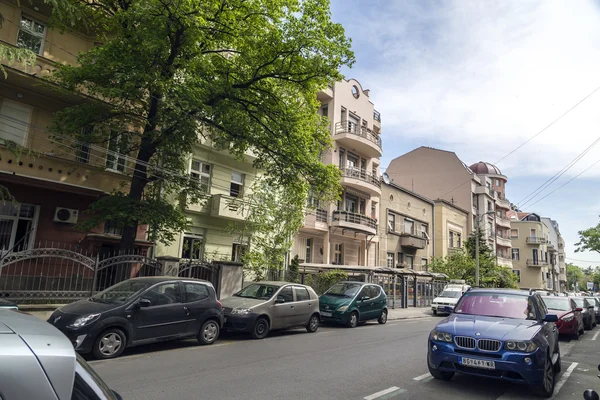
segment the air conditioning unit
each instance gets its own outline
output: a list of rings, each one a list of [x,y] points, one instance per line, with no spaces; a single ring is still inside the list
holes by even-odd
[[[66,208],[62,207],[57,207],[55,210],[53,221],[62,223],[71,224],[75,224],[78,220],[79,210]]]

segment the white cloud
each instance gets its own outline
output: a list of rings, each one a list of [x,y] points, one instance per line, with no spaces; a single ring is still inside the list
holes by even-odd
[[[497,2],[457,0],[434,2],[412,1],[371,3],[359,1],[345,5],[339,16],[356,47],[358,62],[351,74],[370,88],[375,106],[382,113],[387,162],[397,155],[389,148],[407,139],[456,151],[467,163],[482,160],[495,162],[558,117],[600,84],[600,6],[585,0],[568,1],[548,0],[538,2],[518,0]],[[549,175],[559,170],[600,135],[600,91],[498,166],[511,178],[529,175]],[[565,175],[574,175],[600,158],[600,144]],[[354,7],[361,18],[352,23],[344,16]],[[584,176],[600,176],[600,167],[590,169]],[[370,64],[360,55],[369,55],[378,62]]]

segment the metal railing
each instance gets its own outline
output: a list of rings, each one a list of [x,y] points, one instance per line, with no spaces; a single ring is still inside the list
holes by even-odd
[[[379,121],[377,122],[381,122],[381,116],[380,112],[379,112],[376,110],[373,111],[373,116],[374,120]]]
[[[348,121],[342,121],[336,123],[335,128],[336,135],[345,133],[349,133],[363,138],[368,140],[375,144],[381,149],[382,145],[381,139],[378,134],[377,134],[368,128],[352,122]]]
[[[358,179],[371,184],[379,188],[381,187],[381,181],[378,177],[373,175],[369,173],[364,170],[353,168],[346,168],[341,170],[341,176],[347,178],[353,178]]]
[[[346,211],[334,211],[332,215],[332,221],[339,221],[351,223],[358,224],[366,226],[370,228],[377,229],[377,221],[374,219],[361,214],[354,213]]]
[[[544,266],[548,265],[548,262],[546,261],[541,260],[527,259],[526,264],[529,266]]]
[[[528,243],[537,244],[542,244],[546,243],[546,239],[545,238],[535,237],[530,236],[526,238],[526,242]]]
[[[316,221],[321,222],[327,222],[328,212],[328,211],[320,209],[317,209],[316,212]]]

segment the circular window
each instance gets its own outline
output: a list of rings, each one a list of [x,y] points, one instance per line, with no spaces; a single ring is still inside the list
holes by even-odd
[[[394,199],[393,195],[390,195],[389,197],[390,201],[393,201]]]
[[[355,85],[353,85],[351,91],[352,91],[352,95],[356,98],[359,98],[360,95],[358,87]]]

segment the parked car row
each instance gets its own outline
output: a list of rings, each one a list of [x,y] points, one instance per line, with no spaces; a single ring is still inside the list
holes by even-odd
[[[321,321],[346,325],[352,328],[365,321],[376,320],[381,324],[386,324],[388,312],[386,294],[380,286],[361,282],[338,282],[319,297],[310,286],[286,282],[257,282],[249,285],[230,297],[218,301],[214,287],[210,282],[194,279],[171,277],[145,277],[126,280],[90,297],[59,308],[47,320],[66,335],[79,353],[90,353],[99,360],[118,357],[128,347],[164,341],[191,338],[196,338],[200,344],[211,345],[217,340],[222,330],[246,332],[256,339],[265,338],[271,330],[305,327],[308,332],[317,332]]]

